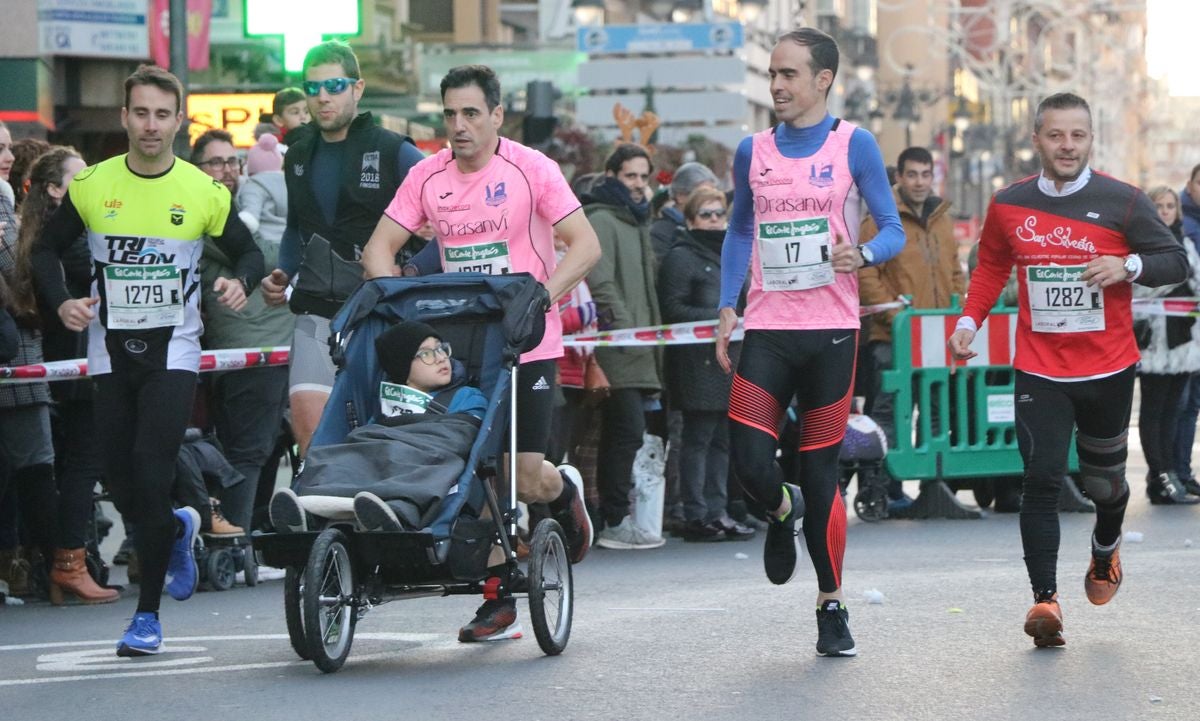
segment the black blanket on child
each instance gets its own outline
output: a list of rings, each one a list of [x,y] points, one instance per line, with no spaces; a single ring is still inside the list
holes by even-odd
[[[344,443],[315,447],[310,450],[295,490],[299,496],[318,495],[352,497],[363,491],[371,492],[385,500],[405,527],[416,530],[423,528],[431,521],[438,505],[462,473],[480,425],[479,420],[467,414],[422,414],[386,419],[386,424],[372,423],[350,431]]]

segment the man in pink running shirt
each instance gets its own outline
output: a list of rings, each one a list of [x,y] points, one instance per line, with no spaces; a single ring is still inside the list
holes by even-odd
[[[539,152],[497,135],[503,121],[499,80],[487,66],[475,65],[452,68],[441,82],[444,117],[452,145],[416,165],[409,172],[362,253],[366,278],[401,274],[394,257],[427,220],[435,229],[444,272],[530,273],[547,288],[550,300],[542,343],[522,356],[518,372],[517,409],[517,497],[526,503],[547,502],[566,534],[572,562],[581,561],[592,543],[592,526],[584,505],[579,472],[569,466],[553,467],[545,458],[552,416],[556,359],[563,355],[561,323],[554,305],[580,282],[600,257],[599,240],[557,165]],[[513,598],[486,601],[469,624],[460,629],[459,641],[467,642],[516,637],[520,632]],[[561,261],[556,262],[554,239],[556,233],[569,248]],[[504,561],[494,553],[491,564],[502,568]]]

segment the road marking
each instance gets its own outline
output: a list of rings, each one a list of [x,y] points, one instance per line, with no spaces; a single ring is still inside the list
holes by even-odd
[[[171,646],[163,646],[161,653],[137,659],[117,656],[108,648],[99,648],[43,654],[37,658],[37,670],[48,672],[71,672],[104,671],[110,669],[125,668],[132,664],[157,668],[168,667],[179,667],[211,662],[215,660],[210,656],[200,656],[184,657],[179,654],[192,653],[205,653],[208,649],[203,646]]]
[[[164,644],[162,655],[138,658],[116,658],[113,640],[98,640],[0,646],[0,651],[16,651],[73,648],[78,650],[44,654],[37,658],[37,670],[49,673],[64,671],[88,671],[65,676],[10,679],[0,679],[0,687],[21,686],[115,678],[136,678],[279,668],[310,665],[312,661],[296,660],[203,666],[196,665],[213,661],[211,656],[163,658],[168,655],[209,652],[205,646],[173,645],[207,641],[287,641],[287,634],[246,635],[177,637],[172,645]],[[448,634],[377,632],[379,633],[355,633],[355,640],[392,641],[406,641],[420,644],[424,650],[445,650],[463,648],[456,638]],[[409,653],[407,649],[352,655],[347,663],[355,663],[400,657]],[[106,647],[82,649],[78,647]]]

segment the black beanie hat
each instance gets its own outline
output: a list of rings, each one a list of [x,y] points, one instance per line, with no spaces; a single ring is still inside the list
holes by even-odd
[[[436,330],[427,324],[415,321],[405,321],[392,326],[376,338],[375,345],[381,366],[390,382],[402,384],[406,383],[410,372],[412,362],[424,341],[428,338],[433,337],[442,340]]]

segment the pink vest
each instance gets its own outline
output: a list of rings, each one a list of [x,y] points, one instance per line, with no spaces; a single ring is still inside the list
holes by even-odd
[[[801,290],[786,290],[786,286],[819,284],[829,280],[828,266],[818,262],[831,251],[803,234],[814,232],[823,237],[821,218],[828,219],[828,242],[857,244],[862,202],[849,168],[849,143],[856,126],[844,120],[837,120],[825,143],[815,155],[800,159],[785,158],[777,149],[772,129],[754,134],[749,179],[754,206],[754,241],[751,263],[751,282],[745,314],[745,329],[856,329],[860,327],[857,273],[832,273],[833,282]],[[781,263],[786,268],[794,260],[802,270],[780,272]],[[764,290],[764,259],[768,273]],[[764,257],[765,242],[773,245]]]

